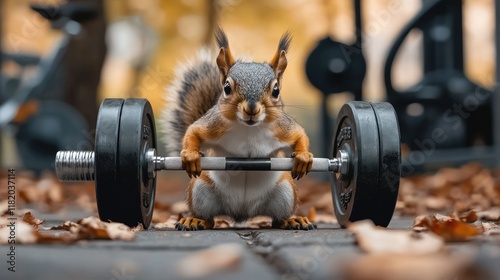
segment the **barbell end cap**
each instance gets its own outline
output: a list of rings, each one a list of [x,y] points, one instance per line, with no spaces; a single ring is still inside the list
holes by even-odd
[[[95,162],[95,155],[93,151],[60,151],[56,153],[55,164],[55,172],[57,177],[59,181],[95,181],[95,168],[94,170]]]

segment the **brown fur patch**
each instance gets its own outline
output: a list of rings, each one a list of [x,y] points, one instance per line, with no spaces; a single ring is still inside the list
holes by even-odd
[[[289,172],[283,172],[283,173],[277,184],[279,186],[282,181],[286,181],[287,182],[292,186],[293,192],[294,201],[293,206],[293,213],[295,213],[295,212],[298,207],[299,201],[300,203],[298,196],[298,190],[294,180]]]
[[[271,128],[275,136],[279,141],[287,143],[291,145],[295,153],[308,151],[309,147],[309,140],[303,128],[294,120],[290,117],[283,114],[275,123],[277,124],[271,127]]]
[[[219,102],[219,109],[222,116],[231,121],[235,121],[237,118],[236,114],[238,111],[242,101],[244,100],[242,96],[236,92],[232,93],[228,98],[222,97]]]
[[[197,178],[192,178],[189,183],[187,191],[187,200],[188,208],[191,213],[193,216],[197,216],[193,208],[193,202],[192,204],[193,196],[193,192],[194,184],[196,180],[203,180],[207,185],[212,186],[213,186],[213,182],[208,175],[208,172],[204,171],[202,171],[200,176]]]
[[[264,121],[268,123],[272,123],[278,119],[283,113],[284,115],[283,107],[283,103],[282,105],[281,99],[277,101],[273,101],[271,97],[270,96],[270,90],[264,97],[262,101],[263,106],[266,108],[266,118]]]

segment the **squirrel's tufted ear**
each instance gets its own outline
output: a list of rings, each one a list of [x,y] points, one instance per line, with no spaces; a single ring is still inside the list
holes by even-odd
[[[275,58],[271,63],[273,69],[277,80],[278,80],[278,83],[281,83],[282,76],[287,66],[287,61],[286,54],[284,50],[281,50],[280,52],[275,55]]]
[[[229,50],[230,49],[220,48],[220,50],[216,60],[219,69],[222,75],[222,82],[224,82],[227,78],[230,67],[234,64],[234,59],[231,54]]]
[[[234,59],[229,48],[228,40],[226,35],[222,29],[218,27],[215,34],[216,40],[220,50],[216,60],[219,69],[222,75],[222,83],[226,80],[230,68],[234,63]]]
[[[273,69],[275,73],[276,78],[280,84],[281,82],[282,76],[287,66],[287,61],[286,54],[290,46],[291,40],[292,38],[289,32],[285,32],[282,36],[279,42],[278,49],[276,53],[272,59],[271,58],[270,64]]]

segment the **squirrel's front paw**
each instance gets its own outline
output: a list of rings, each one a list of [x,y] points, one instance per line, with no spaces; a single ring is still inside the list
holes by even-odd
[[[282,221],[278,223],[273,223],[273,227],[278,227],[282,229],[295,229],[310,230],[315,228],[315,226],[309,221],[307,217],[295,216],[297,217],[287,219]]]
[[[213,228],[214,224],[215,223],[204,220],[191,217],[186,217],[188,218],[182,218],[175,224],[175,228],[179,230],[186,231],[193,231]]]
[[[298,180],[301,178],[311,170],[313,161],[313,154],[309,152],[301,152],[297,153],[293,152],[291,156],[294,160],[293,170],[292,168],[291,174],[293,178]]]
[[[181,153],[182,167],[188,174],[191,179],[192,176],[196,177],[200,175],[201,171],[201,163],[200,159],[201,155],[199,151],[195,150],[182,150]]]

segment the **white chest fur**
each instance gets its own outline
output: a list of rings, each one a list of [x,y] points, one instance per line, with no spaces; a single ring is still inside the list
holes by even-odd
[[[276,151],[280,149],[286,149],[290,150],[288,144],[278,141],[267,124],[262,124],[255,126],[248,126],[241,124],[236,124],[230,127],[224,134],[224,135],[215,141],[208,141],[204,146],[213,150],[216,156],[254,157],[269,157]]]
[[[213,181],[216,187],[219,191],[223,210],[221,215],[228,215],[240,219],[244,219],[257,215],[262,215],[262,211],[266,212],[269,197],[275,188],[283,172],[269,171],[210,171],[209,176]],[[272,157],[276,151],[282,149],[288,154],[291,150],[288,144],[278,141],[275,137],[273,133],[265,123],[254,127],[237,124],[226,132],[223,136],[216,141],[205,143],[204,148],[209,148],[213,151],[210,154],[214,156],[235,157]],[[285,194],[289,198],[284,199],[293,203],[293,195],[291,189]]]

